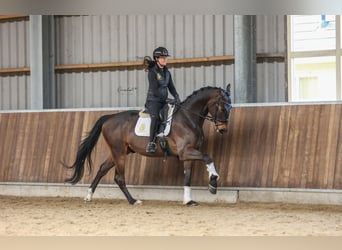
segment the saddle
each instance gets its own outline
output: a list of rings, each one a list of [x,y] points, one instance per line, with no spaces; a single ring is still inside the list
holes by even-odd
[[[171,155],[171,151],[170,151],[166,137],[167,136],[169,135],[171,129],[172,115],[174,113],[175,105],[173,104],[166,104],[161,110],[159,114],[161,122],[158,127],[157,137],[159,140],[160,146],[164,153],[164,161],[166,160],[168,155]],[[150,114],[144,109],[139,112],[139,117],[135,127],[135,134],[138,136],[142,136],[149,137],[150,133],[150,127],[151,121]]]
[[[158,131],[157,133],[157,137],[165,137],[170,133],[172,120],[172,115],[174,111],[176,105],[166,104],[161,110],[159,114],[161,122],[159,125]],[[135,127],[135,134],[138,136],[142,136],[149,137],[150,135],[150,127],[151,121],[150,114],[144,109],[139,112],[139,117]]]

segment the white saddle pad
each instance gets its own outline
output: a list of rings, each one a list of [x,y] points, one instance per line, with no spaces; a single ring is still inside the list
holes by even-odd
[[[150,135],[150,129],[151,119],[149,115],[145,113],[144,114],[140,116],[136,124],[135,129],[135,134],[138,136],[144,136],[149,137]],[[174,108],[174,106],[169,105],[168,120],[167,118],[166,125],[164,131],[158,134],[157,137],[162,137],[167,136],[170,132],[171,129],[172,115]]]

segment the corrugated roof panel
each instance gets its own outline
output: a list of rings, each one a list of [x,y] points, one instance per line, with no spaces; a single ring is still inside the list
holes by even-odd
[[[260,102],[285,102],[287,94],[286,93],[286,67],[285,62],[270,62],[266,61],[257,64],[257,100]],[[282,53],[286,54],[285,26],[286,22],[285,16],[257,16],[257,53]]]
[[[29,67],[30,62],[29,47],[29,20],[14,20],[12,19],[0,22],[0,68],[20,68]],[[29,108],[30,99],[29,82],[30,77],[25,75],[16,76],[8,75],[0,77],[0,110],[25,109]]]
[[[146,55],[152,56],[152,50],[158,46],[166,46],[174,59],[230,55],[234,54],[233,37],[233,16],[227,15],[112,15],[90,16],[55,16],[56,40],[56,65],[138,61]],[[148,83],[146,73],[143,69],[127,68],[90,72],[60,72],[56,74],[58,108],[99,107],[120,107],[143,106],[145,101]],[[189,64],[170,65],[170,70],[179,93],[182,99],[200,87],[210,85],[225,87],[228,82],[233,84],[234,78],[233,73],[234,66],[220,63],[197,63]],[[29,51],[29,20],[24,20],[16,21],[0,22],[0,68],[7,68],[29,67],[30,62]],[[286,53],[285,30],[285,16],[257,16],[257,53]],[[257,80],[259,101],[284,101],[285,91],[285,64],[264,62],[258,64]],[[30,99],[29,76],[0,76],[0,87],[1,109],[16,109],[29,108]]]
[[[57,64],[121,62],[142,60],[145,55],[151,56],[154,49],[158,46],[165,46],[169,51],[173,59],[199,57],[221,56],[233,51],[233,40],[232,31],[233,27],[232,16],[193,15],[120,15],[118,16],[86,16],[58,17],[56,22],[58,46]],[[59,108],[86,107],[110,107],[143,106],[145,101],[148,86],[146,73],[142,70],[132,69],[82,73],[58,73],[56,85],[60,85],[61,96],[68,95],[67,99],[59,97]],[[169,66],[180,97],[184,98],[195,90],[206,85],[224,86],[228,82],[232,82],[232,65],[209,65],[204,64],[191,66],[185,65]],[[74,87],[80,85],[79,81],[83,81],[83,95],[80,95]],[[76,77],[80,74],[84,77]],[[75,101],[69,101],[70,97]]]

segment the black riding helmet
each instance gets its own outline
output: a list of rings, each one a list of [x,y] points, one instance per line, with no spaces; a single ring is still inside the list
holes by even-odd
[[[161,56],[166,56],[166,57],[170,56],[167,49],[163,47],[160,47],[156,48],[153,52],[153,58],[155,59]]]

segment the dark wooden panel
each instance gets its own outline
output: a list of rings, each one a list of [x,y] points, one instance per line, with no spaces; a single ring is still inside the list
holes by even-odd
[[[342,189],[342,104],[336,104],[316,105],[290,105],[282,106],[234,107],[231,116],[228,133],[224,135],[216,134],[213,124],[205,121],[204,128],[206,138],[202,149],[213,158],[220,176],[220,186],[231,187],[265,187],[300,188]],[[101,115],[113,113],[113,111],[68,111],[64,112],[0,113],[0,182],[31,182],[62,183],[69,173],[59,162],[64,161],[69,164],[73,162],[79,144]],[[128,155],[127,160],[126,180],[128,184],[151,185],[183,185],[183,164],[175,158],[170,158],[165,162],[161,159],[146,158],[139,155]],[[95,168],[91,174],[87,171],[81,183],[89,183],[94,177],[99,166],[110,154],[101,136],[92,156]],[[197,161],[194,165],[193,180],[193,185],[200,186],[207,186],[208,175],[204,164]],[[114,172],[112,169],[104,178],[101,183],[113,183]]]

